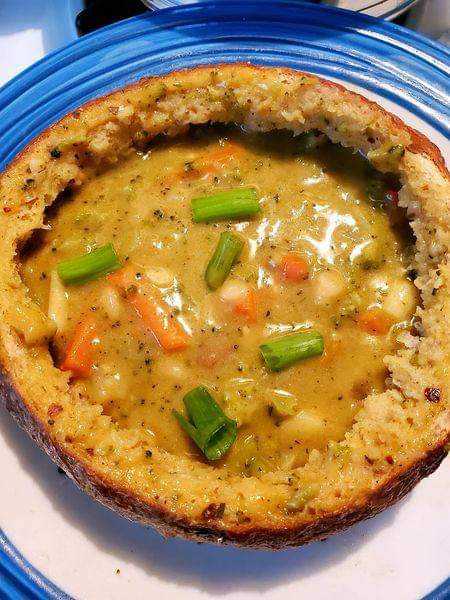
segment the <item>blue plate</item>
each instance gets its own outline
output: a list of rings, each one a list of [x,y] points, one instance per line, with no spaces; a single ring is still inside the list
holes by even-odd
[[[202,64],[243,61],[264,65],[280,65],[312,72],[362,87],[383,97],[406,109],[446,137],[450,137],[449,76],[450,52],[446,47],[400,27],[362,15],[328,7],[289,1],[229,0],[182,6],[143,15],[111,26],[87,36],[46,57],[19,75],[0,90],[0,169],[4,168],[20,149],[55,120],[86,101],[150,74],[154,75]],[[28,563],[4,536],[0,536],[0,597],[9,599],[36,598],[68,598]],[[426,598],[438,600],[450,597],[450,579]]]

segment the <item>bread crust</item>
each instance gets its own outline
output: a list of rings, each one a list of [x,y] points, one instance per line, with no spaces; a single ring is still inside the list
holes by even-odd
[[[412,141],[410,147],[411,152],[427,154],[446,178],[450,177],[450,173],[443,156],[438,147],[422,133],[408,125],[399,117],[390,113],[375,101],[371,100],[356,92],[351,92],[353,96],[359,98],[365,105],[374,107],[391,118],[397,127],[409,133]],[[160,77],[145,77],[134,83],[123,87],[124,91],[136,89],[155,79],[168,81],[176,78],[183,73],[205,72],[231,66],[227,63],[219,63],[212,65],[203,65],[193,68],[174,71]],[[4,173],[12,169],[18,162],[23,160],[34,148],[48,137],[51,131],[67,119],[68,115],[64,115],[35,138],[11,160],[5,169]],[[100,104],[116,95],[118,91],[113,91],[85,103],[80,107],[74,110],[71,114],[85,110]],[[336,82],[314,75],[323,85],[349,93],[345,86]],[[233,63],[233,67],[249,69],[262,72],[267,71],[267,67],[245,63]],[[309,73],[284,67],[282,71],[288,75],[309,77]]]
[[[363,519],[370,518],[400,499],[422,479],[432,473],[446,456],[450,435],[447,410],[432,416],[435,432],[417,457],[406,456],[405,460],[382,472],[379,484],[365,490],[337,510],[325,510],[314,512],[296,521],[292,518],[275,522],[261,520],[239,523],[190,515],[157,501],[142,496],[134,490],[120,485],[109,475],[103,472],[84,456],[56,437],[52,429],[35,407],[17,372],[12,372],[9,346],[11,331],[1,331],[2,346],[0,356],[2,367],[0,374],[0,396],[6,408],[20,425],[35,441],[81,488],[95,499],[129,519],[154,527],[164,536],[181,536],[195,541],[238,545],[253,548],[278,549],[305,544],[316,539],[323,539]],[[375,103],[346,89],[339,84],[313,76],[324,89],[335,90],[386,119],[397,137],[405,136],[412,165],[415,155],[429,160],[448,186],[450,176],[443,158],[438,148],[424,136],[410,127]],[[197,67],[188,71],[175,72],[161,78],[146,78],[122,90],[94,100],[75,111],[80,116],[94,108],[100,108],[121,94],[125,96],[130,92],[137,91],[156,81],[169,85],[180,78],[203,77],[204,73],[234,71],[249,77],[270,76],[271,72],[297,80],[311,75],[287,69],[273,69],[242,64]],[[69,119],[69,114],[40,135],[12,161],[0,178],[6,179],[31,158]],[[388,366],[398,370],[396,386],[403,390],[402,374],[408,370],[402,361],[402,371],[395,361],[401,360],[394,357]],[[414,398],[415,389],[410,386],[402,398],[398,391],[390,396],[399,404],[407,398]],[[448,247],[448,234],[445,230],[443,255],[447,265]],[[10,208],[7,203],[3,209],[6,215],[22,210],[22,206]],[[428,274],[422,290],[426,299],[429,282],[436,280]],[[439,385],[447,390],[448,377],[446,373]],[[430,370],[421,372],[424,383],[428,380]],[[448,205],[443,210],[444,223],[448,218]],[[410,374],[404,375],[405,382]],[[442,264],[442,254],[438,266]],[[447,391],[444,395],[447,403]]]

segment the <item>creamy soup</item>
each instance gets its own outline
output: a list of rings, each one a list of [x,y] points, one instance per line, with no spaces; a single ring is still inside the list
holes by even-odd
[[[185,415],[184,394],[203,384],[230,418],[237,422],[237,439],[218,462],[245,476],[304,464],[311,449],[342,440],[365,396],[383,390],[388,376],[382,358],[395,350],[398,328],[408,327],[418,299],[408,267],[411,247],[396,200],[397,183],[375,172],[363,157],[313,134],[295,137],[283,132],[256,134],[233,128],[195,128],[182,138],[155,141],[146,153],[137,152],[92,178],[79,189],[60,199],[47,215],[47,229],[29,243],[22,256],[22,278],[41,307],[58,326],[50,347],[57,367],[69,364],[64,360],[83,324],[91,334],[88,351],[79,355],[80,367],[72,369],[72,385],[92,403],[103,404],[103,410],[120,428],[140,428],[149,436],[149,443],[176,454],[189,454],[200,460],[207,460],[175,418],[173,408]],[[255,189],[261,211],[249,218],[203,223],[193,222],[191,199],[238,188]],[[323,336],[324,353],[297,362],[280,371],[271,371],[261,358],[260,345],[280,336],[312,330]],[[112,243],[124,268],[81,285],[64,285],[56,271],[58,264]],[[212,291],[205,282],[205,269],[224,231],[239,235],[244,247],[222,284]],[[166,334],[154,330],[155,313],[166,320]]]

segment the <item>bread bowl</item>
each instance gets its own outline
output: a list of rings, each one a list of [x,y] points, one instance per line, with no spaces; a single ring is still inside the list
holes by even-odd
[[[3,223],[1,321],[2,396],[8,409],[28,432],[77,483],[97,499],[131,519],[152,525],[164,534],[263,548],[282,548],[322,538],[361,519],[372,516],[404,495],[413,485],[436,468],[445,455],[449,434],[448,405],[448,312],[449,176],[438,150],[422,136],[376,105],[338,86],[311,75],[280,69],[263,69],[245,65],[223,65],[172,74],[164,78],[149,79],[87,105],[46,131],[12,163],[0,179]],[[107,165],[106,178],[129,156],[131,144],[144,153],[150,140],[161,133],[175,138],[186,132],[187,126],[210,122],[236,122],[251,130],[287,129],[298,135],[313,130],[325,133],[330,140],[369,155],[379,170],[396,171],[402,180],[398,203],[406,209],[417,241],[413,266],[417,273],[415,284],[421,292],[423,307],[417,309],[420,336],[401,333],[402,349],[384,359],[390,371],[388,389],[362,400],[346,434],[321,449],[313,449],[303,465],[242,476],[226,466],[203,461],[194,450],[179,455],[154,446],[138,427],[124,427],[99,404],[93,404],[70,372],[59,370],[47,348],[56,328],[47,321],[30,284],[27,291],[23,268],[36,240],[29,236],[50,218],[43,212],[67,187],[83,191]],[[323,282],[317,273],[318,303],[325,285],[339,293],[337,282]],[[289,417],[277,423],[288,432]],[[388,150],[401,147],[403,152],[391,154]],[[303,410],[301,426],[307,427]],[[238,422],[243,416],[230,413]]]

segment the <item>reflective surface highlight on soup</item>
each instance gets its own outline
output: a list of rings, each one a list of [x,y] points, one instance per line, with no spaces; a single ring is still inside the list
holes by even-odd
[[[73,373],[73,384],[93,403],[100,403],[119,427],[143,429],[151,443],[176,454],[188,453],[200,460],[207,460],[176,420],[173,410],[186,414],[182,396],[199,385],[206,386],[227,416],[238,422],[237,440],[218,462],[245,476],[304,465],[310,451],[343,439],[365,395],[383,390],[387,374],[382,357],[395,350],[397,329],[408,326],[419,300],[408,269],[411,247],[396,200],[397,182],[374,171],[366,159],[311,133],[296,138],[282,131],[258,135],[233,128],[195,128],[182,138],[155,141],[147,153],[133,152],[128,158],[102,172],[59,201],[48,213],[48,229],[30,243],[22,256],[22,275],[33,296],[58,326],[51,346],[56,365]],[[191,199],[241,188],[256,190],[260,212],[228,221],[193,222]],[[271,371],[262,359],[259,346],[282,335],[313,330],[323,337],[324,353],[297,361],[280,371]],[[56,270],[58,265],[111,242],[124,268],[81,285],[64,285]],[[231,232],[244,242],[226,269],[224,280],[214,289],[205,282],[205,270],[224,232]]]

